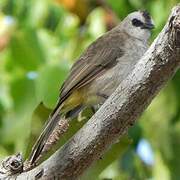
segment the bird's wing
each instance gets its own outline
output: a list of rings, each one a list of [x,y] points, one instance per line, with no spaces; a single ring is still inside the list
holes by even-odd
[[[120,58],[124,53],[121,47],[123,46],[121,46],[123,42],[121,36],[118,34],[112,34],[112,36],[103,36],[90,45],[84,53],[80,58],[72,67],[69,75],[63,85],[61,89],[59,101],[59,105],[63,103],[69,96],[73,91],[78,89],[88,84],[101,74],[103,73],[109,68],[113,67],[117,62],[117,58]]]

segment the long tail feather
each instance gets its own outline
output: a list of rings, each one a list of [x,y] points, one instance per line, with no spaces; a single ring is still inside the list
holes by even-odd
[[[79,113],[81,111],[85,108],[84,107],[83,105],[79,105],[67,113],[66,112],[66,117],[65,115],[64,119],[62,115],[60,115],[60,110],[61,110],[63,105],[57,104],[56,108],[54,110],[51,115],[38,139],[33,147],[29,158],[27,162],[27,168],[28,168],[36,164],[38,160],[42,157],[42,155],[46,152],[59,140],[60,136],[64,134],[67,130],[69,126],[69,122],[70,118],[76,117]]]
[[[60,105],[56,110],[57,111],[53,112],[52,116],[50,116],[48,121],[39,137],[32,149],[30,156],[28,160],[29,164],[31,165],[35,164],[42,154],[43,152],[47,151],[46,148],[47,143],[49,144],[53,137],[52,137],[54,133],[52,132],[56,130],[58,131],[57,127],[61,128],[60,127],[60,125],[58,125],[58,122],[62,121],[59,119],[61,118],[59,114],[61,107]],[[50,137],[50,141],[48,143],[48,141]],[[54,136],[56,136],[55,134]],[[55,133],[56,135],[56,132]]]

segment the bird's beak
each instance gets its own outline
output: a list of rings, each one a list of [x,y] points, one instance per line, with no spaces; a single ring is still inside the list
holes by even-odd
[[[150,23],[144,23],[142,27],[140,28],[145,29],[150,29],[150,30],[155,28],[155,25],[154,24],[149,22]]]

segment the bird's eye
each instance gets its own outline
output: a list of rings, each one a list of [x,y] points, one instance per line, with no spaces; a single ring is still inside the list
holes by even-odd
[[[144,23],[139,20],[135,18],[132,20],[133,27],[134,26],[139,27],[143,25],[143,24]]]

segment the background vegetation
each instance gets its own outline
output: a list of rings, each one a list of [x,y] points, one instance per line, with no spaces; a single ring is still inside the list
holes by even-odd
[[[39,134],[42,126],[47,118],[51,110],[55,105],[57,100],[60,86],[65,78],[72,64],[86,47],[90,43],[99,36],[114,26],[129,13],[137,9],[147,9],[151,14],[155,20],[156,28],[153,32],[151,41],[157,36],[166,21],[172,7],[180,1],[176,0],[90,0],[13,0],[1,0],[0,3],[0,158],[21,151],[26,157],[33,143]],[[138,122],[121,141],[116,143],[97,163],[92,166],[82,179],[106,179],[121,180],[132,179],[139,180],[143,179],[164,180],[176,180],[180,179],[180,89],[180,71],[175,76],[154,100]],[[85,121],[78,122],[74,120],[67,134],[61,139],[60,144],[62,144],[80,128]]]

